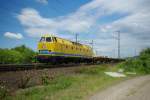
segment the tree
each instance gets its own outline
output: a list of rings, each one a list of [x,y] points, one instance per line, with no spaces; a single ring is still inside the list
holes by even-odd
[[[19,46],[11,49],[1,49],[0,47],[0,64],[5,64],[20,63],[32,63],[35,58],[35,52],[29,48],[28,49],[25,45],[21,45],[23,46]]]
[[[12,49],[13,50],[15,50],[21,53],[23,57],[23,59],[22,63],[30,63],[34,60],[35,56],[35,52],[29,48],[28,48],[24,45],[20,46],[19,46]]]
[[[0,63],[3,64],[17,63],[20,63],[23,59],[23,57],[20,53],[20,52],[14,50],[4,49],[0,49]]]

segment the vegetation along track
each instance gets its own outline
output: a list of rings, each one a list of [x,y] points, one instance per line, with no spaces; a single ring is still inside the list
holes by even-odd
[[[88,70],[92,68],[94,68],[94,72],[95,70],[95,68],[102,66],[108,67],[111,66],[111,67],[115,65],[116,64],[104,64],[102,65],[85,65],[70,67],[64,67],[60,65],[59,67],[53,68],[47,68],[41,69],[35,70],[37,69],[27,70],[11,71],[4,72],[0,72],[0,86],[4,86],[7,90],[8,88],[8,92],[15,93],[12,91],[15,91],[19,89],[31,87],[38,85],[42,85],[46,83],[45,82],[53,80],[58,77],[60,76],[64,76],[64,75],[68,76],[80,73],[80,69],[81,71],[86,68],[88,69],[86,70]]]

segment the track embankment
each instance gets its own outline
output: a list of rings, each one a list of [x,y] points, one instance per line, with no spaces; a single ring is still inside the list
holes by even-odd
[[[68,74],[67,75],[75,73],[75,71],[83,67],[92,67],[92,65],[82,65],[78,66],[72,65],[74,66],[69,65],[65,66],[64,65],[62,66],[59,65],[55,66],[57,67],[53,66],[50,68],[47,66],[43,67],[42,69],[38,69],[38,71],[36,68],[31,70],[24,70],[4,71],[0,72],[0,85],[4,85],[5,86],[12,91],[16,90],[23,87],[20,86],[23,85],[27,80],[29,77],[29,83],[28,81],[27,87],[33,87],[31,86],[41,85],[42,80],[41,80],[44,75],[45,75],[50,79],[52,79],[58,75],[64,74]],[[49,68],[46,68],[47,67]]]

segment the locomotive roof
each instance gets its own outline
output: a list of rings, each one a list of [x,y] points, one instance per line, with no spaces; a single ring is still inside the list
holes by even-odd
[[[54,37],[62,39],[72,43],[74,45],[79,45],[84,47],[87,48],[87,47],[91,49],[91,47],[87,45],[75,42],[64,38],[61,38],[51,34],[45,34],[41,36],[44,37]]]
[[[44,34],[40,37],[56,37],[54,35],[50,34]]]

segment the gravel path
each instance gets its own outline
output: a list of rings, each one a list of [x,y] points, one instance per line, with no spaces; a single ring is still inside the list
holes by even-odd
[[[150,75],[146,75],[148,76],[143,76],[139,77],[129,80],[125,81],[121,83],[111,87],[101,92],[96,94],[89,98],[89,100],[150,100]]]

